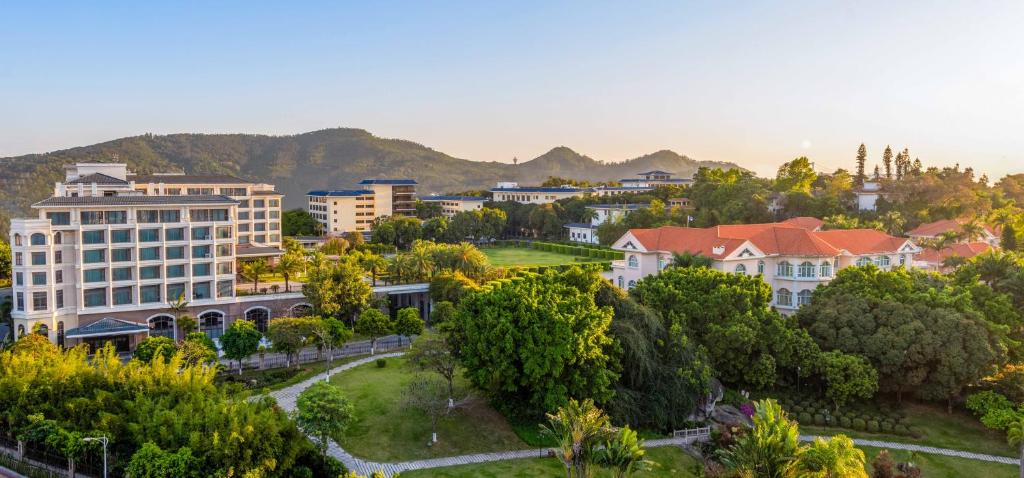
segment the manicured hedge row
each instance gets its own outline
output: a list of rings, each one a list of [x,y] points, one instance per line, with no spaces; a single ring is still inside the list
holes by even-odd
[[[511,240],[501,240],[494,243],[499,246],[530,248],[542,251],[551,252],[598,260],[621,260],[625,257],[621,251],[617,251],[598,245],[583,245],[575,243],[562,243],[533,241]]]
[[[859,431],[893,434],[908,436],[918,436],[919,432],[907,424],[903,412],[887,409],[869,410],[853,406],[846,407],[835,413],[833,408],[823,400],[802,398],[781,398],[780,403],[786,411],[802,425],[809,425],[839,427]]]

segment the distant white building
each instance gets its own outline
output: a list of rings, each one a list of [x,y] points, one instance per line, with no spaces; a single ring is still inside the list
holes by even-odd
[[[361,189],[341,190],[316,190],[307,192],[307,211],[320,225],[323,231],[328,234],[338,234],[348,232],[357,232],[366,233],[370,231],[375,218],[383,216],[410,216],[415,214],[416,188],[417,181],[410,179],[366,179],[359,183]]]
[[[597,233],[597,227],[605,223],[616,221],[635,210],[648,207],[650,204],[596,204],[585,207],[591,214],[591,219],[589,223],[570,223],[565,225],[568,231],[570,241],[592,244],[596,244],[600,242]]]
[[[693,178],[675,178],[673,173],[659,170],[637,173],[638,178],[627,178],[619,180],[622,186],[628,186],[648,188],[670,185],[681,186],[693,184]]]
[[[558,200],[575,197],[582,197],[594,193],[592,188],[581,188],[565,185],[558,187],[520,187],[517,183],[505,182],[500,182],[490,190],[494,201],[498,202],[507,201],[518,202],[524,204],[545,204],[552,203]]]
[[[421,197],[420,200],[426,203],[433,203],[440,204],[443,216],[451,217],[460,212],[479,210],[483,208],[483,204],[487,199],[483,197],[473,196],[456,196],[430,195]]]
[[[859,210],[865,210],[874,211],[878,208],[876,204],[879,198],[884,197],[880,183],[876,181],[865,181],[862,186],[862,187],[854,191],[854,192],[857,197],[857,205]]]

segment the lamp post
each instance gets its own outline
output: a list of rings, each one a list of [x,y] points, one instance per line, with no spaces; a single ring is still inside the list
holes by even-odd
[[[107,463],[107,448],[109,440],[106,436],[101,436],[99,437],[84,437],[83,440],[85,442],[99,442],[102,444],[103,452],[103,478],[108,478]]]

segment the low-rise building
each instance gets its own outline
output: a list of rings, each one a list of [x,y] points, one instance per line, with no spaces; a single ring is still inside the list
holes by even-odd
[[[986,242],[966,242],[964,243],[956,243],[938,250],[929,247],[923,248],[922,252],[915,256],[915,266],[931,272],[947,273],[957,268],[953,259],[958,259],[964,261],[979,255],[994,250],[993,246]]]
[[[415,187],[417,183],[412,179],[367,179],[360,182],[361,189],[316,190],[307,192],[307,211],[320,225],[322,232],[333,235],[348,232],[370,232],[375,218],[385,216],[414,215],[416,199]]]
[[[874,264],[880,268],[913,267],[915,255],[922,250],[908,239],[893,237],[873,229],[819,231],[805,227],[812,221],[796,221],[788,223],[776,223],[741,225],[725,225],[708,228],[691,228],[671,226],[649,229],[631,229],[611,246],[625,253],[625,260],[613,262],[609,277],[618,287],[631,288],[643,277],[658,273],[672,263],[674,253],[696,254],[710,258],[715,269],[726,272],[761,275],[773,290],[772,305],[787,313],[808,302],[815,287],[830,281],[838,270],[853,265]]]
[[[637,178],[625,178],[620,180],[621,186],[627,186],[653,188],[659,186],[666,186],[670,185],[677,186],[687,186],[693,183],[693,178],[676,178],[674,173],[659,170],[655,170],[636,174]]]
[[[923,224],[908,232],[907,236],[914,240],[933,240],[937,239],[945,234],[954,234],[958,236],[962,236],[963,228],[969,221],[962,219],[946,219]],[[998,247],[1000,243],[1000,233],[996,228],[985,224],[981,224],[981,229],[976,237],[959,237],[958,242],[964,243],[975,242],[982,242],[994,247]]]
[[[503,182],[490,190],[493,200],[497,202],[509,201],[527,204],[549,204],[561,199],[586,196],[594,192],[592,188],[580,188],[568,185],[557,187],[521,187],[516,183]]]
[[[676,198],[670,198],[668,202],[669,207],[678,207],[685,210],[692,209],[694,208],[691,203],[690,199],[685,197],[678,197]]]
[[[597,231],[598,226],[610,221],[617,221],[629,213],[638,209],[649,207],[649,204],[593,204],[585,207],[591,215],[589,223],[569,223],[564,226],[568,231],[568,236],[570,241],[590,244],[599,244],[599,238]]]
[[[420,197],[420,200],[426,203],[436,203],[440,205],[444,216],[451,217],[460,212],[479,210],[483,208],[483,204],[487,201],[487,198],[475,196],[434,195]]]
[[[877,210],[877,201],[885,196],[880,182],[876,181],[865,181],[860,188],[858,188],[853,191],[857,199],[857,206],[859,210],[866,210],[873,211]]]

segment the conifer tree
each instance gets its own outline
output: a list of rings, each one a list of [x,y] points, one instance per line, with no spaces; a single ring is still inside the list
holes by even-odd
[[[885,176],[888,180],[892,178],[893,153],[891,147],[887,145],[884,151],[883,156],[883,163],[885,171]]]
[[[856,159],[856,184],[861,185],[866,178],[865,171],[867,156],[867,149],[864,143],[861,143],[858,149]]]
[[[913,165],[913,171],[915,175],[919,175],[922,173],[923,167],[921,162],[919,158],[915,158]]]
[[[878,165],[875,165],[874,172],[874,179],[877,180],[880,178],[880,169]]]

